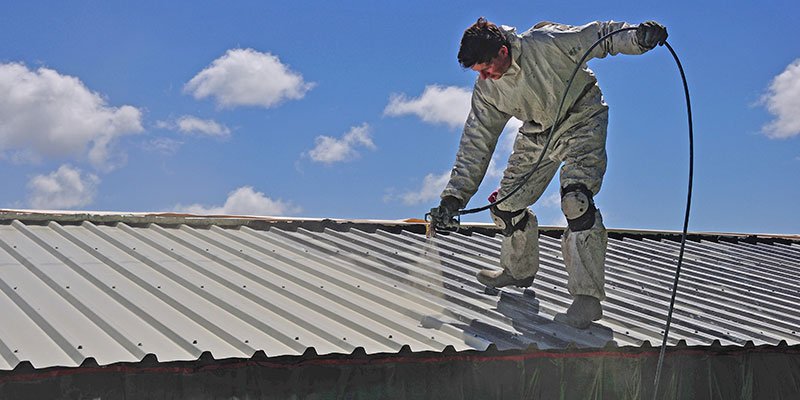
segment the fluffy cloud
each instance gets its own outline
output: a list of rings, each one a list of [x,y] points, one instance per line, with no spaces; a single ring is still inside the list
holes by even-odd
[[[775,116],[774,120],[762,128],[764,134],[771,138],[782,139],[800,135],[800,90],[800,58],[793,62],[780,74],[774,78],[769,87],[766,94],[762,98],[762,103],[765,104],[769,112]]]
[[[442,192],[449,180],[451,171],[447,171],[441,174],[427,174],[423,180],[422,187],[416,190],[405,192],[399,196],[403,203],[407,205],[413,205],[438,201]]]
[[[403,94],[391,96],[389,102],[384,111],[385,115],[391,116],[416,115],[424,121],[430,123],[447,125],[452,128],[463,126],[469,113],[471,98],[471,91],[467,89],[458,87],[444,87],[437,85],[428,85],[420,97],[409,99]]]
[[[564,227],[568,224],[566,218],[561,210],[561,199],[560,192],[557,187],[550,193],[546,192],[537,202],[534,206],[536,209],[536,213],[539,220],[540,224],[544,225]]]
[[[522,121],[512,117],[510,121],[507,124],[502,133],[495,151],[491,158],[487,173],[487,178],[501,178],[507,163],[508,158],[513,150],[513,146],[518,130],[523,125]]]
[[[207,207],[199,204],[194,204],[186,206],[180,205],[175,207],[176,211],[195,214],[216,215],[250,215],[273,216],[282,216],[299,213],[301,209],[289,203],[279,200],[274,200],[266,196],[261,192],[256,192],[251,186],[243,186],[231,192],[223,205]]]
[[[142,144],[142,148],[148,151],[159,153],[163,155],[170,156],[176,154],[183,142],[176,140],[168,138],[159,137],[151,140]]]
[[[329,164],[344,161],[351,161],[359,155],[355,148],[360,146],[369,149],[374,149],[376,148],[370,136],[370,130],[368,124],[365,123],[359,126],[353,127],[340,139],[327,136],[318,136],[315,140],[316,144],[314,148],[308,153],[313,161]]]
[[[159,121],[155,124],[158,128],[176,130],[183,133],[190,134],[213,136],[223,138],[229,136],[231,131],[228,127],[213,120],[200,118],[188,115],[184,115],[173,121]]]
[[[252,49],[231,49],[194,77],[186,84],[184,90],[192,94],[197,100],[212,96],[220,107],[251,106],[273,107],[285,100],[295,100],[303,97],[315,84],[305,82],[302,75],[291,70],[272,54],[259,52]]]
[[[418,189],[406,192],[398,196],[389,195],[385,199],[387,202],[399,197],[405,205],[414,205],[438,200],[441,193],[447,184],[449,180],[451,172],[447,171],[441,174],[429,174],[424,177],[422,187]],[[513,149],[513,144],[516,137],[516,133],[523,123],[515,118],[512,118],[506,126],[502,134],[500,141],[490,162],[485,179],[492,179],[499,180],[502,176],[506,161]]]
[[[567,221],[566,217],[562,214],[557,214],[551,218],[544,223],[543,225],[553,226],[558,227],[566,227],[567,225]]]
[[[9,153],[12,160],[23,162],[37,162],[43,157],[63,157],[86,158],[96,169],[109,170],[124,162],[124,155],[113,154],[113,145],[120,136],[142,132],[141,110],[128,105],[117,107],[109,106],[101,95],[88,89],[78,78],[60,74],[54,70],[46,68],[31,70],[21,63],[0,64],[0,122],[0,151]]]
[[[47,175],[37,175],[28,182],[29,196],[29,203],[31,207],[39,209],[66,209],[89,205],[93,200],[97,186],[100,181],[98,177],[92,174],[83,174],[79,169],[63,164],[59,169]]]

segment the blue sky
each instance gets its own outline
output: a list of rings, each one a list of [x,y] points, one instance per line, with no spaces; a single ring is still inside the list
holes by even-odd
[[[695,122],[695,189],[690,231],[800,234],[800,50],[796,31],[800,5],[797,1],[731,2],[467,2],[246,2],[106,2],[98,1],[5,3],[0,24],[0,128],[0,170],[5,181],[0,199],[1,208],[100,210],[133,212],[171,211],[337,218],[402,219],[421,216],[437,203],[443,176],[452,166],[475,73],[460,69],[455,56],[462,31],[479,16],[523,31],[543,19],[576,25],[596,20],[659,21],[666,25],[689,78]],[[639,56],[619,56],[590,61],[611,108],[608,145],[609,165],[602,191],[596,198],[609,228],[681,229],[686,192],[687,138],[683,94],[677,69],[665,48]],[[480,206],[499,181],[497,172],[506,162],[510,134],[504,134],[493,169],[469,206]],[[534,209],[543,225],[563,224],[553,184]],[[489,222],[485,212],[468,220]]]

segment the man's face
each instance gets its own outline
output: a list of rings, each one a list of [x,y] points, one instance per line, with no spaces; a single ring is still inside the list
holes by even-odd
[[[496,80],[501,78],[504,73],[508,70],[511,64],[511,58],[508,53],[508,49],[503,45],[498,52],[498,53],[490,62],[472,65],[471,69],[479,73],[479,79],[483,80],[488,79]]]

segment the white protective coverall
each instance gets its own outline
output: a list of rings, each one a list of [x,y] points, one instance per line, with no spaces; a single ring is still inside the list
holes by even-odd
[[[518,133],[500,185],[498,199],[517,187],[520,178],[530,172],[542,151],[570,76],[581,57],[594,42],[607,33],[631,25],[614,21],[590,23],[582,26],[569,26],[546,22],[538,24],[520,36],[515,33],[514,28],[502,27],[510,43],[512,62],[508,70],[497,80],[478,80],[474,87],[471,110],[465,125],[454,167],[442,197],[455,196],[465,206],[477,190],[484,176],[502,130],[512,116],[524,122]],[[583,184],[594,196],[599,192],[607,163],[605,146],[608,117],[608,108],[592,71],[585,64],[576,76],[562,110],[562,122],[557,126],[548,151],[539,168],[520,190],[496,207],[501,211],[511,212],[525,209],[529,217],[525,228],[503,238],[501,250],[501,267],[518,280],[536,275],[539,264],[538,225],[536,217],[527,207],[537,201],[563,162],[560,172],[561,189],[573,184]],[[604,264],[607,241],[607,233],[598,210],[592,227],[574,233],[568,228],[562,237],[562,251],[568,275],[568,290],[572,296],[585,295],[604,300]],[[609,54],[641,54],[648,50],[638,44],[635,29],[613,35],[594,48],[589,58],[602,58]],[[494,222],[503,228],[505,223],[493,213]]]

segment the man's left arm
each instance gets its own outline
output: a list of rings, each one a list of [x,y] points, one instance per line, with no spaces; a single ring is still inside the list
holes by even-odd
[[[633,25],[625,22],[605,21],[597,21],[584,25],[571,27],[559,33],[558,45],[574,58],[576,63],[587,49],[600,38],[614,31],[624,28],[636,27],[636,29],[621,32],[609,37],[593,49],[590,55],[591,58],[603,58],[608,55],[625,54],[636,55],[641,54],[665,42],[667,37],[667,32],[664,26],[654,21],[650,21],[637,25]]]

